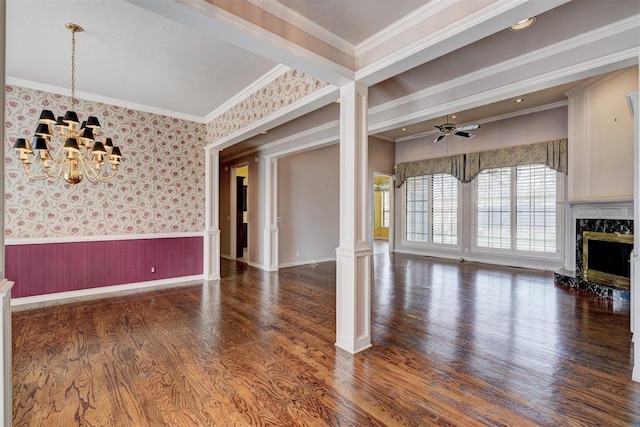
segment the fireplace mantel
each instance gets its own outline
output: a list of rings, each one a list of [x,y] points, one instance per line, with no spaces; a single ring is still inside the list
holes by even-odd
[[[559,203],[571,211],[568,217],[574,224],[576,219],[633,219],[634,207],[634,203],[633,198],[612,198],[608,199],[594,199],[569,201]]]
[[[580,219],[628,220],[634,220],[634,203],[633,198],[609,198],[605,199],[589,199],[560,202],[559,205],[564,207],[565,228],[564,261],[564,271],[575,271],[576,265],[575,255],[576,251],[576,221]]]

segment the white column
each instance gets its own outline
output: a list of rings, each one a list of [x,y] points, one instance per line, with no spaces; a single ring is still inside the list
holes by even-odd
[[[368,89],[353,82],[341,87],[340,140],[340,246],[336,249],[337,263],[336,346],[352,353],[356,353],[371,347],[371,336],[370,315],[371,311],[372,249],[366,241],[370,228],[369,220],[370,204],[370,186],[368,168],[368,144],[367,125]]]
[[[0,422],[7,427],[12,424],[12,386],[11,323],[11,309],[10,302],[13,283],[5,279],[4,250],[4,233],[0,233],[0,302],[1,306],[0,321],[0,362],[2,366],[0,370],[0,399],[2,403],[0,415]],[[0,101],[0,123],[4,123],[5,65],[5,11],[6,1],[0,1],[0,86],[1,90]],[[0,230],[4,230],[4,176],[0,187]],[[5,141],[4,132],[4,126],[0,126],[0,141]],[[0,149],[0,165],[4,165],[4,149]]]
[[[2,313],[0,317],[0,334],[3,334],[0,338],[1,345],[0,348],[0,360],[2,360],[2,368],[0,371],[0,382],[2,385],[1,395],[2,403],[2,411],[0,415],[0,420],[2,420],[2,425],[10,426],[12,422],[12,361],[11,310],[11,289],[14,283],[2,278],[0,281],[0,301],[2,308]]]
[[[640,340],[636,334],[640,329],[640,219],[640,130],[639,107],[638,93],[627,95],[630,108],[634,118],[634,228],[634,248],[632,253],[631,264],[630,305],[630,328],[633,334],[634,356],[634,363],[632,377],[634,381],[640,382]]]
[[[212,148],[206,149],[205,163],[206,173],[205,196],[205,224],[204,247],[204,260],[203,267],[205,280],[220,280],[220,240],[219,217],[219,150]]]
[[[278,186],[278,172],[277,167],[278,163],[278,159],[273,157],[266,157],[264,177],[264,199],[265,203],[264,210],[265,215],[264,222],[265,226],[264,231],[264,266],[269,271],[278,271],[278,225],[277,221],[278,213],[278,194],[277,190]]]

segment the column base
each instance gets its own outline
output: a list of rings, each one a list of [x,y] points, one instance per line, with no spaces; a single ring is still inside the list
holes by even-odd
[[[203,271],[204,280],[208,281],[219,280],[220,278],[220,230],[214,229],[206,232],[204,238],[204,261],[203,265],[204,273]]]
[[[369,246],[364,245],[357,248],[336,248],[337,260],[336,307],[336,346],[353,354],[357,353],[371,347],[371,328],[370,324],[371,302],[371,261],[373,253]]]
[[[279,230],[277,226],[271,226],[269,227],[265,227],[264,232],[264,248],[265,258],[264,269],[267,271],[279,271],[278,252],[279,248],[278,247],[278,232]]]

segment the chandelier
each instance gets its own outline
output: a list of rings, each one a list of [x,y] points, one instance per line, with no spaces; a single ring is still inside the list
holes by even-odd
[[[18,153],[25,172],[30,178],[43,180],[48,179],[56,180],[62,177],[68,184],[77,184],[85,177],[92,182],[108,182],[114,178],[122,159],[120,149],[113,145],[111,138],[105,137],[99,142],[100,125],[96,116],[90,116],[80,124],[77,113],[73,110],[75,103],[75,34],[84,30],[78,24],[66,23],[66,28],[72,32],[71,67],[71,108],[62,116],[55,117],[51,110],[42,110],[32,143],[24,138],[18,138],[12,148]],[[59,139],[59,147],[52,152],[52,143]],[[40,166],[35,166],[32,161]]]

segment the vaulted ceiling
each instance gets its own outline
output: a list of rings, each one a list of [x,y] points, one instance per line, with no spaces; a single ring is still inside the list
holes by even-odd
[[[463,123],[556,104],[564,99],[563,92],[584,79],[637,64],[640,41],[640,2],[632,0],[161,0],[7,0],[6,82],[68,95],[70,84],[70,34],[63,24],[74,21],[86,30],[77,35],[76,65],[78,97],[204,122],[208,121],[258,87],[283,65],[296,68],[337,86],[355,80],[370,88],[370,132],[394,141],[427,132],[447,114],[459,113]],[[531,15],[538,18],[532,28],[519,32],[508,31],[507,26]],[[513,98],[524,96],[528,102],[515,104]]]

